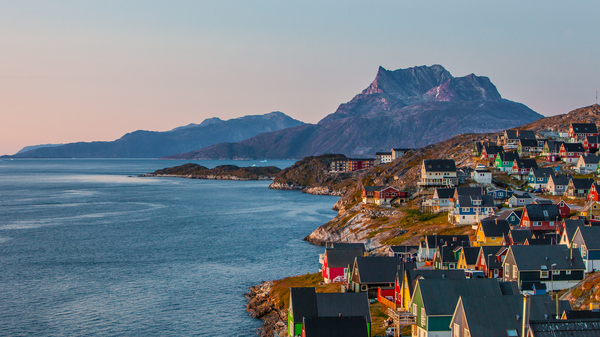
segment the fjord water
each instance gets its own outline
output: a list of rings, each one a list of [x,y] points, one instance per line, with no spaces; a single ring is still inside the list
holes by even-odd
[[[172,178],[141,178],[136,175],[186,163],[177,161],[136,160],[1,160],[0,168],[0,336],[253,336],[260,322],[249,317],[245,311],[246,301],[242,294],[261,281],[318,271],[317,254],[323,250],[302,241],[303,237],[335,215],[331,208],[338,198],[267,189],[269,181],[221,181]],[[228,162],[240,166],[261,165],[290,166],[293,161],[259,162]],[[220,161],[196,162],[210,168],[225,163]]]

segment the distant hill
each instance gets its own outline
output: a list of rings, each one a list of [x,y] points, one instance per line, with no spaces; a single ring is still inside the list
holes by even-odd
[[[27,146],[23,148],[19,151],[16,153],[23,153],[37,149],[41,148],[50,147],[55,147],[63,145],[62,143],[60,144],[44,144],[31,146]]]
[[[224,121],[218,118],[210,118],[199,124],[192,124],[164,132],[148,131],[141,130],[126,134],[118,140],[107,142],[83,142],[66,144],[57,146],[36,148],[15,154],[12,158],[157,158],[177,153],[185,152],[223,142],[237,142],[259,134],[302,125],[305,123],[294,119],[280,112],[273,112],[263,115],[247,116]]]
[[[529,124],[519,127],[519,129],[536,131],[545,130],[551,130],[561,132],[567,132],[571,123],[594,123],[600,126],[600,105],[595,104],[590,106],[580,108],[573,110],[568,113],[543,118]]]
[[[543,116],[523,105],[503,98],[489,79],[471,74],[464,77],[454,77],[440,65],[432,65],[390,71],[380,67],[374,81],[364,90],[350,101],[340,105],[336,111],[322,119],[317,125],[304,125],[259,135],[237,143],[222,143],[187,153],[166,157],[170,159],[294,158],[300,158],[328,153],[339,153],[349,156],[373,157],[376,151],[388,151],[393,147],[419,147],[439,142],[459,134],[494,132],[533,122]]]

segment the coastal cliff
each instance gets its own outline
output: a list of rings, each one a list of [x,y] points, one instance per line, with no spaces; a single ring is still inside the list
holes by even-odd
[[[274,166],[262,167],[240,167],[233,165],[224,165],[218,166],[212,169],[196,164],[189,163],[184,165],[158,170],[152,173],[140,175],[143,177],[179,177],[193,179],[231,180],[272,180],[282,170]]]

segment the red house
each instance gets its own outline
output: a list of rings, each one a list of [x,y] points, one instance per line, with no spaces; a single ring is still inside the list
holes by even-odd
[[[563,219],[568,218],[570,215],[571,209],[569,205],[563,200],[562,199],[554,203],[555,204],[557,205],[559,209],[560,217]]]
[[[559,155],[564,162],[572,164],[578,162],[579,158],[585,151],[582,143],[563,143],[560,148]]]
[[[588,193],[587,199],[590,200],[596,201],[600,201],[599,195],[599,191],[600,189],[597,183],[593,183],[590,188],[589,192]]]
[[[372,168],[375,164],[375,159],[363,159],[351,158],[349,159],[348,160],[348,169],[349,171],[353,171]]]
[[[487,278],[503,278],[503,268],[502,264],[504,257],[508,251],[507,247],[501,246],[482,246],[479,252],[477,259],[476,266],[476,270],[480,270],[484,272]]]
[[[344,249],[326,248],[324,256],[324,260],[322,268],[322,274],[325,283],[340,282],[347,282],[346,276],[349,268],[352,268],[355,258],[364,256],[364,250],[358,248],[352,249]]]
[[[584,141],[583,144],[583,148],[590,153],[595,153],[598,151],[600,142],[599,139],[600,138],[597,134],[596,136],[587,136]]]
[[[597,127],[595,123],[571,123],[569,130],[569,137],[572,142],[582,141],[588,136],[598,136],[598,131]]]
[[[546,231],[547,232],[555,232],[561,221],[561,218],[558,205],[554,204],[531,204],[525,206],[521,220],[520,227],[526,229],[536,232]]]

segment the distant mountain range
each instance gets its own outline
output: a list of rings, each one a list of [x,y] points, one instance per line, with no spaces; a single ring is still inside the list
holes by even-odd
[[[264,115],[252,115],[224,121],[218,118],[209,118],[198,124],[191,124],[173,129],[165,132],[147,131],[141,130],[126,134],[118,140],[106,142],[82,142],[59,145],[48,145],[25,148],[11,157],[16,158],[156,158],[193,150],[224,142],[235,142],[250,138],[258,134],[299,126],[305,123],[294,119],[281,112],[272,112]]]
[[[533,122],[543,117],[523,104],[503,99],[489,78],[471,74],[464,77],[454,77],[440,65],[432,65],[389,71],[380,67],[374,81],[364,90],[350,101],[339,106],[336,112],[325,117],[316,125],[307,124],[272,132],[264,133],[242,141],[217,144],[194,151],[165,157],[169,159],[299,158],[327,153],[339,153],[349,156],[373,157],[376,151],[388,151],[393,147],[419,147],[439,142],[463,133],[480,133],[493,132]]]

